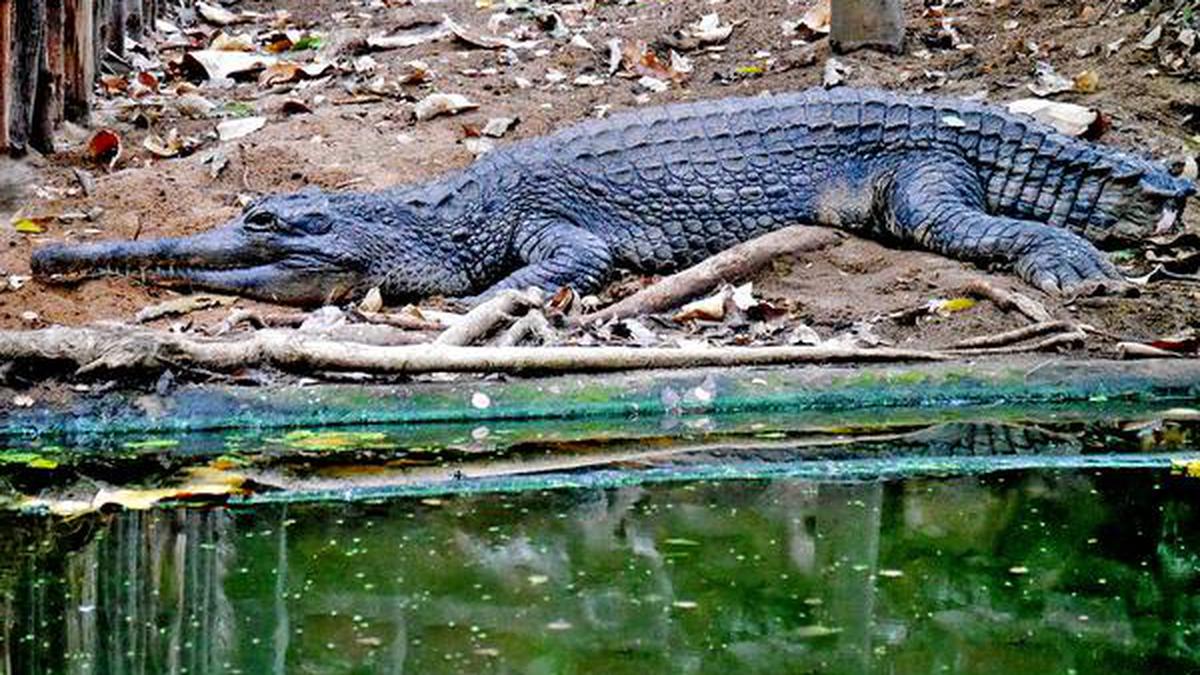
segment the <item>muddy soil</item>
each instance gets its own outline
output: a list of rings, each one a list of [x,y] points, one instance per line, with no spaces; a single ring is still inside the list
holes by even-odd
[[[445,40],[372,54],[379,74],[392,81],[415,59],[425,61],[436,74],[432,82],[362,103],[346,103],[353,74],[266,92],[255,83],[199,92],[219,103],[235,100],[270,119],[265,128],[245,138],[220,144],[212,137],[190,157],[160,160],[141,147],[147,133],[205,136],[217,120],[187,120],[167,109],[145,130],[127,122],[102,98],[93,126],[109,126],[123,135],[125,153],[110,173],[89,165],[80,142],[89,132],[76,132],[61,154],[39,161],[39,193],[26,204],[26,214],[47,215],[104,209],[94,221],[47,222],[44,234],[23,234],[4,224],[0,266],[9,275],[27,275],[29,253],[48,241],[155,237],[199,232],[234,216],[247,196],[294,190],[310,184],[329,189],[370,189],[431,178],[473,161],[465,136],[494,116],[518,117],[520,123],[497,143],[504,144],[555,130],[602,112],[679,101],[795,90],[820,84],[829,41],[805,42],[785,33],[780,23],[803,16],[807,3],[778,0],[597,3],[586,10],[566,7],[560,12],[571,32],[583,35],[595,51],[544,35],[527,19],[513,18],[505,30],[524,21],[545,51],[524,51],[514,64],[502,52]],[[1100,77],[1094,94],[1066,93],[1056,98],[1100,109],[1112,123],[1101,142],[1146,152],[1167,161],[1182,157],[1190,134],[1180,110],[1200,109],[1200,83],[1149,70],[1157,64],[1135,45],[1149,29],[1151,17],[1111,3],[994,1],[948,7],[964,48],[938,42],[936,23],[918,2],[909,2],[910,47],[902,57],[863,51],[838,58],[851,69],[845,83],[954,95],[983,95],[997,104],[1028,96],[1036,61],[1046,61],[1067,77],[1088,69]],[[1059,316],[1080,319],[1117,335],[1145,339],[1199,327],[1200,286],[1178,282],[1154,283],[1138,297],[1068,302],[1044,295],[1006,274],[988,272],[937,256],[850,237],[833,249],[780,261],[755,281],[760,294],[783,304],[826,336],[856,324],[950,297],[969,279],[982,275],[1000,286],[1038,296]],[[103,279],[60,287],[31,280],[18,290],[0,293],[0,328],[131,319],[138,310],[177,292],[129,279]],[[348,53],[362,38],[424,19],[438,21],[444,13],[481,30],[499,6],[481,10],[473,0],[369,6],[331,1],[272,0],[235,3],[233,8],[289,9],[294,21],[325,34],[328,57]],[[695,67],[688,80],[660,93],[649,93],[633,79],[612,76],[599,86],[574,86],[578,75],[607,75],[607,41],[611,38],[652,43],[713,10],[738,25],[722,49],[690,52]],[[997,331],[1024,323],[983,302],[969,311],[912,322],[880,321],[876,332],[896,344],[934,346],[968,335]],[[411,102],[435,90],[469,96],[480,108],[460,115],[415,122]],[[80,194],[71,168],[85,165],[97,174],[92,196]],[[229,163],[214,179],[203,159],[218,147]],[[286,98],[302,100],[313,112],[288,116],[280,110]],[[182,323],[215,324],[228,309],[194,314]],[[1187,226],[1200,229],[1195,208]],[[566,76],[556,83],[546,80],[555,71]],[[516,78],[524,78],[534,85],[521,89]],[[1124,39],[1115,52],[1105,46]]]

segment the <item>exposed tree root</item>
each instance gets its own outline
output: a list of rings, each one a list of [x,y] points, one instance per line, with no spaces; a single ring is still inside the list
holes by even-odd
[[[974,279],[961,289],[963,294],[974,297],[988,299],[1004,311],[1017,311],[1036,323],[1053,322],[1053,317],[1044,304],[1035,299],[1020,293],[999,288],[992,285],[982,279]]]
[[[169,367],[225,372],[264,366],[299,372],[352,371],[385,374],[412,374],[436,372],[585,372],[639,369],[772,365],[829,362],[937,361],[952,357],[946,353],[888,348],[863,349],[838,347],[670,348],[585,347],[466,347],[447,345],[379,346],[335,341],[305,335],[295,330],[265,329],[241,339],[215,339],[119,326],[87,328],[54,327],[37,331],[0,331],[0,361],[66,363],[74,366],[79,374],[130,371],[154,373]]]
[[[551,344],[557,337],[556,332],[542,312],[537,310],[530,310],[525,316],[518,320],[496,339],[493,344],[498,347],[510,347],[519,345],[531,338],[536,344]]]
[[[1076,327],[1072,323],[1061,321],[1048,321],[1034,324],[996,334],[963,339],[946,347],[955,350],[996,347],[1005,346],[1050,333],[1067,332],[1075,331]]]
[[[633,295],[596,312],[573,318],[574,323],[580,324],[661,312],[674,308],[725,283],[732,283],[751,275],[779,256],[785,254],[818,250],[830,246],[846,236],[839,231],[819,226],[793,226],[775,231],[725,250],[687,269],[667,277]]]
[[[539,291],[532,289],[526,291],[506,290],[477,306],[467,313],[460,322],[444,331],[434,342],[435,345],[452,346],[463,346],[472,344],[498,330],[501,325],[511,320],[514,316],[523,314],[530,309],[541,305],[542,299]]]
[[[1087,334],[1080,329],[1072,327],[1070,331],[1053,334],[1039,341],[984,348],[956,349],[952,353],[958,355],[1000,355],[1052,350],[1060,347],[1082,345],[1086,340]]]

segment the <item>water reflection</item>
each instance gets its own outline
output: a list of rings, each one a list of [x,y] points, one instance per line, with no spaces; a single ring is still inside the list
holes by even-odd
[[[0,558],[3,616],[0,663],[10,673],[711,673],[746,672],[922,673],[1138,672],[1195,667],[1200,660],[1200,537],[1200,482],[1150,471],[1039,472],[884,482],[738,481],[411,500],[352,505],[304,505],[124,513],[68,522],[9,518]]]

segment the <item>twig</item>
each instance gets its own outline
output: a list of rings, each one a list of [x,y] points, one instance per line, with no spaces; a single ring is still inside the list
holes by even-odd
[[[306,336],[294,330],[265,329],[243,339],[214,339],[122,326],[88,328],[54,327],[37,331],[0,331],[0,361],[55,362],[75,365],[79,374],[110,371],[160,372],[166,363],[221,372],[268,366],[300,372],[345,371],[397,374],[441,372],[587,372],[640,369],[751,366],[831,362],[941,361],[953,357],[945,353],[891,348],[807,347],[638,348],[626,347],[465,347],[449,345],[374,346]]]
[[[836,230],[814,226],[793,226],[772,232],[728,249],[694,266],[665,278],[625,299],[598,311],[570,319],[573,324],[584,324],[669,310],[726,282],[734,282],[752,274],[780,255],[817,250],[831,246],[845,235]]]
[[[970,296],[988,299],[1004,311],[1015,310],[1037,323],[1052,322],[1053,317],[1043,304],[1035,299],[1020,293],[1006,290],[996,287],[981,279],[974,279],[962,288],[962,293]]]
[[[462,321],[446,330],[435,340],[434,345],[463,346],[471,344],[495,331],[499,325],[508,321],[513,317],[541,304],[540,292],[524,292],[510,289],[502,291],[492,298],[477,306],[465,315]]]
[[[946,348],[955,350],[994,347],[1009,345],[1052,332],[1072,332],[1080,329],[1069,322],[1059,321],[1049,321],[1030,325],[996,334],[964,339],[950,345]]]

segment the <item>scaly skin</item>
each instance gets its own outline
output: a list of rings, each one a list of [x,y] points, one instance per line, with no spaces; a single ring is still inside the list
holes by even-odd
[[[1075,292],[1097,285],[1120,284],[1120,275],[1093,243],[1165,233],[1176,227],[1194,184],[1172,177],[1161,164],[1063,136],[1042,124],[974,103],[852,89],[816,90],[778,96],[720,100],[635,110],[494,151],[462,171],[433,182],[375,193],[324,193],[313,190],[261,199],[231,224],[195,237],[152,241],[49,246],[34,252],[33,269],[40,276],[128,272],[284,302],[311,304],[332,301],[377,286],[392,300],[434,295],[467,296],[517,287],[596,289],[619,265],[647,272],[670,272],[770,230],[793,224],[831,225],[928,249],[962,260],[1009,264],[1026,280],[1049,292]]]

